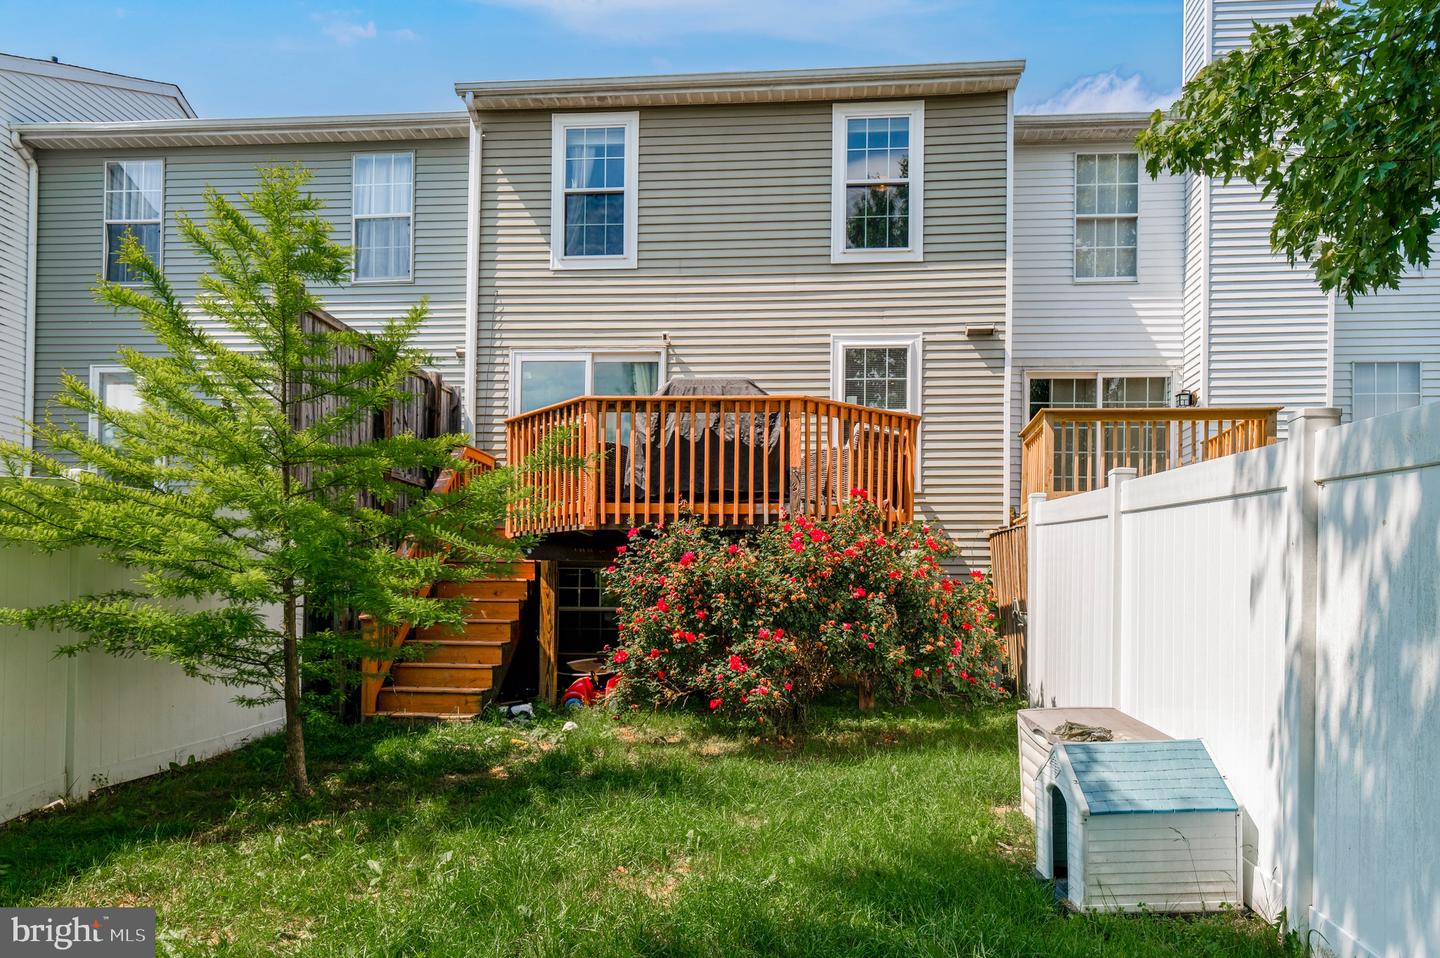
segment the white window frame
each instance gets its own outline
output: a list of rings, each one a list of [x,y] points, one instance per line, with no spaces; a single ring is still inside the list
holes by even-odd
[[[1417,368],[1418,391],[1414,394],[1418,400],[1415,404],[1397,408],[1398,411],[1425,404],[1424,363],[1418,360],[1360,360],[1351,362],[1351,375],[1350,418],[1353,421],[1378,417],[1389,413],[1377,413],[1364,417],[1359,417],[1356,413],[1356,403],[1359,393],[1356,384],[1358,380],[1358,366],[1372,366],[1377,367],[1390,366],[1398,367],[1405,366],[1413,366]],[[1398,389],[1393,393],[1385,393],[1375,392],[1369,395],[1377,397],[1382,395],[1398,397],[1402,395],[1408,396],[1413,394],[1406,392],[1402,394]]]
[[[1026,416],[1019,425],[1022,430],[1032,417],[1029,413],[1031,384],[1033,380],[1046,379],[1064,379],[1093,381],[1096,387],[1096,408],[1132,408],[1128,407],[1104,407],[1104,387],[1106,379],[1133,378],[1163,378],[1168,381],[1167,394],[1167,406],[1150,408],[1174,408],[1177,377],[1177,370],[1158,367],[1129,368],[1097,370],[1093,369],[1073,370],[1036,368],[1024,372],[1022,400]],[[1050,407],[1055,408],[1093,408],[1089,407]]]
[[[658,383],[663,385],[667,380],[667,351],[662,349],[648,350],[561,350],[527,349],[510,351],[509,382],[509,416],[520,415],[521,365],[528,361],[581,361],[585,363],[585,387],[582,396],[594,395],[594,366],[597,361],[654,361],[658,363]]]
[[[92,393],[103,401],[105,397],[102,390],[102,382],[107,375],[117,374],[134,375],[134,371],[124,365],[116,364],[94,364],[89,367],[89,387]],[[88,433],[91,439],[100,441],[101,425],[99,417],[92,412],[88,417]]]
[[[854,348],[870,349],[875,348],[902,348],[908,350],[907,371],[907,408],[901,411],[921,415],[923,406],[921,394],[922,374],[923,334],[919,333],[902,334],[850,335],[831,335],[831,395],[833,400],[845,402],[844,377],[844,358],[846,350]]]
[[[1132,214],[1080,214],[1078,210],[1078,167],[1081,156],[1132,155],[1137,156],[1137,172],[1139,163],[1139,154],[1132,150],[1096,150],[1092,151],[1077,151],[1072,156],[1071,169],[1072,179],[1070,195],[1072,236],[1071,253],[1072,283],[1079,285],[1136,284],[1140,282],[1141,272],[1142,228],[1142,217],[1144,200],[1143,177],[1137,173],[1136,213]],[[1093,220],[1100,219],[1134,219],[1136,230],[1136,267],[1134,276],[1094,277],[1080,277],[1077,269],[1078,251],[1078,225],[1082,218]]]
[[[551,202],[550,245],[551,270],[635,269],[637,265],[639,171],[639,111],[605,113],[552,113]],[[625,132],[624,240],[624,253],[619,256],[568,256],[564,254],[565,224],[565,134],[568,129],[623,127]]]
[[[845,403],[844,380],[844,353],[848,348],[905,348],[909,350],[907,396],[907,412],[923,416],[923,333],[902,333],[863,335],[837,334],[831,336],[831,399]],[[915,492],[923,492],[923,418],[915,433]]]
[[[416,239],[416,183],[418,178],[417,157],[413,151],[372,151],[352,154],[351,183],[351,247],[354,252],[351,273],[351,284],[356,285],[372,285],[405,284],[414,283]],[[406,156],[410,157],[411,183],[410,212],[406,214],[387,213],[358,215],[354,213],[357,184],[356,168],[361,157]],[[409,219],[409,261],[407,275],[390,277],[362,278],[358,276],[358,224],[359,220],[384,219],[398,219],[403,217]]]
[[[831,263],[872,262],[923,262],[924,214],[924,155],[925,151],[924,100],[832,104],[832,184]],[[909,213],[910,245],[902,248],[876,249],[850,249],[846,248],[847,120],[854,118],[901,115],[908,116],[910,129],[909,186],[910,206]]]
[[[108,281],[110,256],[109,241],[109,228],[114,225],[130,224],[159,225],[159,244],[155,262],[162,270],[164,264],[165,230],[164,226],[166,165],[164,157],[118,157],[105,159],[102,163],[101,206],[102,219],[101,232],[102,259],[100,275]],[[111,165],[127,162],[157,162],[160,166],[160,180],[159,217],[155,219],[135,220],[113,220],[108,217],[109,169]],[[131,286],[143,285],[139,280],[118,285]]]

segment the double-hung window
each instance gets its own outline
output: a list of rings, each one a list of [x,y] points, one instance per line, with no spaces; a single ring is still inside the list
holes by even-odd
[[[553,269],[634,268],[636,264],[638,173],[638,112],[601,114],[554,114],[552,120],[552,203],[551,260]]]
[[[128,266],[119,261],[124,235],[133,235],[157,265],[161,264],[163,213],[163,161],[158,159],[113,160],[105,163],[104,210],[104,274],[107,280],[119,283],[136,283],[140,277]]]
[[[414,154],[408,153],[356,154],[353,159],[352,184],[352,212],[355,280],[361,282],[390,282],[410,280],[412,275],[414,174]]]
[[[920,355],[921,341],[919,335],[895,337],[879,336],[837,337],[832,342],[832,397],[848,403],[895,411],[920,413]]]
[[[661,382],[662,366],[660,354],[653,352],[627,353],[578,352],[536,350],[512,352],[512,386],[511,405],[515,415],[585,395],[624,396],[653,396]]]
[[[1353,386],[1352,419],[1357,420],[1383,415],[1419,405],[1422,401],[1421,366],[1416,362],[1358,362],[1353,364]]]
[[[1138,278],[1138,200],[1139,188],[1138,155],[1133,153],[1077,154],[1075,173],[1075,249],[1074,276],[1076,280],[1134,280]]]
[[[836,104],[833,108],[832,261],[920,261],[923,257],[923,189],[924,101],[866,104]]]

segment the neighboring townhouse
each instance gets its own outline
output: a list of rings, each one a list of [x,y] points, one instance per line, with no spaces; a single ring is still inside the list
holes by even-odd
[[[1156,407],[1173,406],[1185,352],[1182,331],[1182,291],[1184,283],[1184,179],[1166,174],[1151,180],[1134,148],[1135,137],[1150,121],[1146,114],[1016,116],[1013,245],[1014,268],[1011,339],[1009,474],[1009,505],[1019,509],[1020,430],[1040,408]]]
[[[1186,177],[1185,357],[1183,383],[1206,405],[1273,404],[1294,408],[1332,405],[1341,408],[1343,419],[1361,418],[1440,399],[1440,270],[1412,270],[1399,288],[1358,299],[1353,307],[1321,292],[1309,268],[1291,265],[1269,249],[1269,234],[1274,218],[1270,205],[1249,184]],[[1313,9],[1312,0],[1185,0],[1183,21],[1182,70],[1186,82],[1207,64],[1247,43],[1253,25],[1283,22]]]
[[[19,421],[29,415],[35,385],[32,250],[37,214],[34,191],[37,173],[33,153],[12,133],[15,125],[60,121],[143,120],[195,116],[178,86],[43,60],[0,54],[0,173],[0,438],[19,441],[24,437]]]
[[[65,371],[85,378],[111,402],[133,400],[128,373],[117,366],[118,347],[157,348],[136,317],[95,302],[91,291],[101,276],[124,283],[129,271],[115,259],[115,240],[127,229],[137,230],[183,297],[193,298],[202,263],[178,235],[177,213],[204,218],[204,192],[209,186],[231,198],[255,188],[259,166],[298,163],[314,173],[310,189],[325,201],[337,241],[357,248],[351,281],[320,292],[330,313],[358,329],[373,328],[428,296],[431,315],[418,339],[448,382],[460,382],[460,352],[464,346],[467,149],[468,122],[458,113],[230,120],[177,120],[20,126],[16,128],[39,164],[39,227],[36,274],[35,414],[44,415]]]

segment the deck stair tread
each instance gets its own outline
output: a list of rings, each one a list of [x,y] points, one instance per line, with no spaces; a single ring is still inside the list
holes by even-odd
[[[535,581],[535,563],[527,561],[505,570],[502,575],[486,576],[467,581],[437,583],[435,595],[465,600],[463,625],[437,625],[415,629],[402,642],[417,656],[392,662],[388,682],[381,687],[374,713],[399,718],[455,719],[476,717],[502,684],[521,633],[530,598],[531,583]]]

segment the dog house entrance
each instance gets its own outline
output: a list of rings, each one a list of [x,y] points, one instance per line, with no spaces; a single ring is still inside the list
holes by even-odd
[[[1048,789],[1050,801],[1051,823],[1051,850],[1052,876],[1057,883],[1062,882],[1067,878],[1067,849],[1068,829],[1066,799],[1058,788],[1051,784]]]

